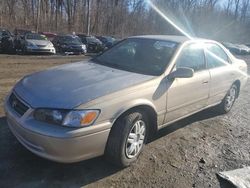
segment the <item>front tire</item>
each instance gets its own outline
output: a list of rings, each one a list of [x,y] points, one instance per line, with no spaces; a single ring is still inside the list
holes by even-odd
[[[22,55],[26,55],[27,53],[26,47],[24,45],[21,50]]]
[[[217,107],[219,112],[223,114],[225,114],[229,112],[232,108],[235,101],[237,97],[238,91],[239,93],[238,89],[239,90],[237,86],[235,85],[237,84],[233,84],[222,101]]]
[[[132,112],[125,115],[118,119],[113,126],[111,130],[106,148],[105,155],[106,159],[110,162],[118,166],[122,167],[126,167],[130,165],[136,161],[142,150],[147,138],[148,130],[148,120],[144,112],[138,111],[136,112]]]

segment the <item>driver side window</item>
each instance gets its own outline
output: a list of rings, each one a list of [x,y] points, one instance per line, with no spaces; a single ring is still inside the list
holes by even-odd
[[[205,69],[206,69],[205,57],[204,52],[203,46],[199,43],[192,43],[194,44],[190,44],[183,48],[176,62],[176,68],[184,68],[182,67],[188,68],[192,68],[194,71],[195,72],[201,71]]]
[[[136,51],[136,46],[138,45],[134,42],[130,42],[125,45],[118,47],[117,51],[122,52],[122,51],[126,53],[126,54],[130,56],[134,56]]]

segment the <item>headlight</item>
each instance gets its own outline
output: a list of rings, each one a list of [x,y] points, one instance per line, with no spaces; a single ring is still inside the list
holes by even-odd
[[[50,48],[54,47],[52,43],[50,43],[46,46]]]
[[[73,110],[71,111],[67,110],[47,109],[36,109],[34,113],[34,118],[39,121],[48,122],[46,123],[56,124],[69,127],[83,127],[88,126],[94,123],[94,122],[97,118],[100,112],[99,110]]]
[[[66,48],[68,46],[64,44],[61,45],[62,48]]]
[[[82,49],[85,50],[86,50],[86,45],[82,45]]]

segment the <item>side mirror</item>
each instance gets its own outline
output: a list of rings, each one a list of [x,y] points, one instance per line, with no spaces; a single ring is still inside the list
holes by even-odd
[[[172,80],[176,78],[188,78],[193,77],[194,73],[194,70],[190,68],[182,67],[183,68],[178,68],[178,69],[172,72],[168,75],[168,79]]]

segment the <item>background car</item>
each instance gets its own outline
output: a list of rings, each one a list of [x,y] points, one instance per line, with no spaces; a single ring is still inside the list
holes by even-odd
[[[60,53],[69,54],[86,54],[87,50],[86,45],[82,43],[79,37],[78,36],[68,35],[59,35],[55,37],[53,41],[52,41],[56,49],[56,52]]]
[[[103,51],[105,47],[105,45],[103,45],[103,44],[100,40],[93,36],[90,36],[82,34],[78,34],[78,36],[81,40],[82,43],[86,45],[87,49],[87,52],[91,52],[96,53]]]
[[[227,42],[222,42],[222,43],[230,52],[234,54],[239,55],[242,53],[241,50],[242,49],[238,46],[234,44]]]
[[[111,48],[115,43],[115,38],[108,36],[96,36],[96,38],[97,38],[104,44],[106,48]]]
[[[0,52],[9,53],[13,53],[14,51],[14,39],[10,32],[6,29],[0,28]]]
[[[250,48],[247,46],[243,44],[236,44],[240,49],[242,55],[246,55],[250,53]]]
[[[36,33],[26,33],[24,37],[21,38],[20,43],[21,51],[24,53],[44,53],[55,54],[55,49],[52,43],[47,39],[45,35],[43,35]]]
[[[31,30],[19,29],[16,28],[13,33],[14,33],[14,47],[17,52],[20,51],[21,51],[22,47],[21,42],[21,40],[23,40],[26,33],[32,33],[32,32]]]

